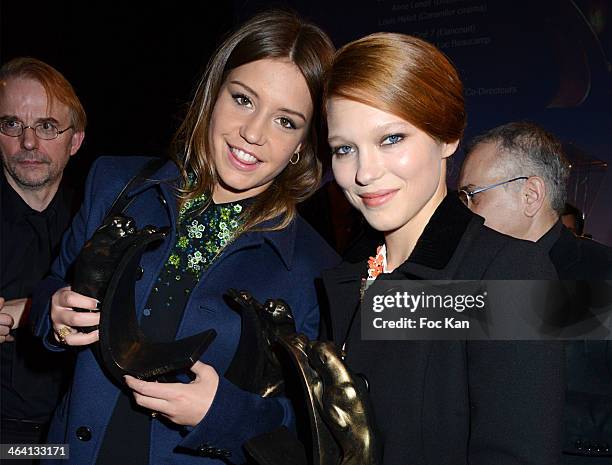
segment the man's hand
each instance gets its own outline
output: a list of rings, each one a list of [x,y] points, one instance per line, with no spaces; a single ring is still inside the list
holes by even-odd
[[[9,333],[14,324],[14,320],[12,316],[8,313],[4,312],[5,301],[4,298],[0,297],[0,343],[14,341],[14,338]]]
[[[30,298],[20,298],[6,301],[2,298],[3,305],[0,305],[0,312],[11,316],[13,321],[13,325],[11,329],[17,328],[23,325],[24,321],[23,322],[24,314],[26,309],[30,304]]]

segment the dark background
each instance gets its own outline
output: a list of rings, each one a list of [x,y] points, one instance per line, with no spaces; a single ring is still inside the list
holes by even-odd
[[[89,120],[85,144],[69,166],[68,176],[77,183],[82,182],[93,159],[101,155],[165,155],[196,81],[211,54],[227,30],[266,6],[289,6],[321,25],[330,35],[337,46],[369,33],[384,30],[418,35],[438,45],[455,62],[465,83],[468,111],[467,138],[496,125],[513,120],[532,120],[560,136],[574,165],[569,198],[587,213],[586,231],[599,241],[612,245],[612,176],[606,168],[612,161],[612,24],[612,8],[607,0],[518,0],[511,2],[492,0],[413,0],[327,1],[317,0],[201,2],[178,0],[171,2],[83,2],[59,0],[54,2],[20,2],[0,0],[0,62],[22,55],[38,57],[56,67],[72,82],[86,109]],[[452,187],[463,154],[458,152],[449,183]]]

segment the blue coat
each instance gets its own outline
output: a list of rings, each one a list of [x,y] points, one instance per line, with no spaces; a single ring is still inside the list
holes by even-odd
[[[197,452],[202,445],[230,451],[232,463],[243,463],[244,457],[241,446],[247,439],[283,425],[292,426],[295,416],[286,398],[266,399],[238,388],[223,377],[234,355],[240,336],[240,317],[223,302],[222,295],[230,287],[249,290],[260,302],[270,298],[281,298],[288,302],[294,312],[297,329],[312,338],[317,336],[319,313],[314,282],[322,269],[332,267],[338,262],[336,253],[299,217],[283,230],[274,232],[250,232],[241,236],[228,246],[201,278],[190,297],[178,330],[177,338],[182,338],[210,328],[217,330],[217,337],[200,361],[212,365],[220,375],[219,387],[211,407],[202,421],[195,428],[169,428],[163,421],[152,420],[150,443],[150,461],[151,465],[223,463],[214,458],[200,457],[172,451],[179,445]],[[47,439],[47,443],[68,443],[70,447],[70,464],[94,464],[120,390],[103,373],[91,350],[86,348],[78,352],[75,374],[71,388],[56,411]],[[84,202],[63,241],[60,255],[52,267],[51,275],[39,287],[34,297],[32,310],[38,335],[47,338],[52,330],[49,315],[49,299],[56,290],[66,285],[66,272],[87,239],[91,237],[120,191],[149,159],[144,157],[101,157],[94,163],[87,181]],[[135,286],[136,310],[140,319],[146,301],[175,241],[176,202],[172,188],[178,175],[177,167],[169,161],[152,178],[129,193],[134,199],[125,212],[134,218],[139,228],[149,224],[160,227],[171,226],[172,234],[161,246],[144,254],[141,263],[144,273]],[[127,439],[117,447],[130,447]],[[48,343],[49,350],[63,350]]]

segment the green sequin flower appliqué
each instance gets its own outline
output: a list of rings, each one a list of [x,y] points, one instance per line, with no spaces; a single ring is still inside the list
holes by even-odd
[[[165,266],[163,276],[160,281],[180,280],[180,276],[189,273],[197,280],[200,276],[212,263],[222,250],[232,241],[241,225],[241,215],[243,208],[240,203],[232,203],[217,205],[211,202],[203,212],[199,212],[207,201],[207,196],[201,196],[184,203],[179,212],[177,232],[177,240]]]
[[[187,226],[188,236],[190,238],[202,238],[205,227],[204,225],[199,223],[198,220],[194,219],[191,224]]]

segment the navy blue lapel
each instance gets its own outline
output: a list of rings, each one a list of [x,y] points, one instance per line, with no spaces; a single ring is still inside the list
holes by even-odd
[[[162,166],[151,176],[132,188],[127,193],[127,198],[130,199],[150,188],[159,186],[163,198],[159,198],[166,206],[170,216],[170,224],[176,224],[178,211],[177,206],[176,192],[174,187],[179,184],[180,176],[178,168],[174,162],[169,160]]]
[[[160,185],[173,194],[174,193],[170,186],[176,186],[180,178],[180,174],[178,168],[174,162],[169,160],[155,172],[152,176],[130,189],[126,196],[132,197],[154,186]]]

